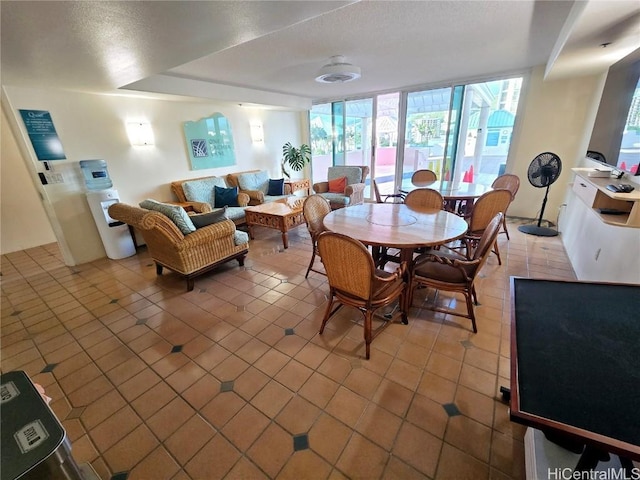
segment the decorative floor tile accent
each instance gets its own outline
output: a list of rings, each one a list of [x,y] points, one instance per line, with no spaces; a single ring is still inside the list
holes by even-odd
[[[11,316],[16,316],[20,314],[21,313],[23,312],[20,311],[13,311],[15,312],[11,313]]]
[[[118,299],[112,299],[110,302],[110,304],[114,304],[118,302],[120,300]]]
[[[40,373],[47,373],[52,372],[57,365],[59,364],[55,363],[52,363],[54,364],[48,364],[42,369]]]
[[[146,324],[147,320],[148,319],[139,319],[136,321],[136,325],[141,325]]]
[[[302,434],[300,435],[294,435],[293,437],[293,441],[294,451],[296,451],[305,450],[309,448],[308,434]]]
[[[73,407],[67,416],[66,419],[72,419],[79,418],[82,414],[86,408],[86,407],[82,406],[84,407]]]
[[[451,417],[456,416],[462,414],[454,403],[450,403],[448,404],[444,404],[443,407],[448,415]]]
[[[295,333],[293,328],[286,328],[285,331],[285,335],[294,335],[294,333]]]
[[[233,391],[234,383],[234,381],[225,381],[221,383],[220,392],[226,392]]]
[[[463,347],[468,348],[473,348],[475,345],[469,340],[464,340],[460,342]]]
[[[176,345],[172,347],[171,352],[172,353],[178,353],[182,351],[183,347],[182,345]]]
[[[119,472],[112,475],[110,480],[126,480],[128,477],[129,472]]]

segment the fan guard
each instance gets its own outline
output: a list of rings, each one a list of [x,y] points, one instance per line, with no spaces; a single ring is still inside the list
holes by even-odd
[[[343,83],[355,80],[361,77],[361,68],[346,62],[345,57],[341,55],[337,55],[330,58],[330,63],[322,67],[315,79],[318,83]]]
[[[551,152],[545,152],[536,156],[529,165],[527,176],[529,181],[534,187],[541,188],[546,188],[545,194],[541,208],[537,225],[524,225],[517,228],[524,233],[540,236],[554,236],[559,235],[557,231],[550,228],[541,226],[542,221],[548,197],[549,188],[558,178],[562,170],[562,164],[560,158],[555,154]]]

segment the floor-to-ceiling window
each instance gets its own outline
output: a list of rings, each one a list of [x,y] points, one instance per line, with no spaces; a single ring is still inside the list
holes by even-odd
[[[371,171],[364,196],[371,199],[370,179],[376,179],[382,193],[392,193],[400,188],[403,182],[408,182],[413,172],[419,169],[432,169],[441,180],[489,184],[505,169],[518,104],[522,77],[417,91],[387,93],[360,99],[338,101],[314,105],[310,113],[313,183],[326,180],[327,167],[333,165],[368,165]]]

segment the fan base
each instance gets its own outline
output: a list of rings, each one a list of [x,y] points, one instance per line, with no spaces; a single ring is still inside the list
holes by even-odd
[[[524,233],[539,236],[550,237],[558,235],[558,231],[550,228],[533,225],[523,225],[518,227],[518,230]]]

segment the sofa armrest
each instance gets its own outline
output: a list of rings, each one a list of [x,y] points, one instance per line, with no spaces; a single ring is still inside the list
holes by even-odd
[[[250,198],[245,192],[239,192],[238,194],[237,201],[238,199],[238,204],[240,207],[244,207],[248,206],[251,199]]]
[[[352,205],[360,204],[364,203],[364,191],[366,186],[365,183],[359,183],[355,184],[347,185],[345,191],[345,195],[351,199],[349,204]]]
[[[184,236],[184,240],[177,245],[178,250],[186,250],[228,237],[232,237],[236,229],[235,224],[232,220],[226,219],[226,220],[197,229],[196,231]]]
[[[249,198],[249,204],[252,205],[258,205],[264,203],[264,194],[262,191],[258,190],[242,190],[240,193],[246,194]]]
[[[169,201],[165,203],[173,205],[177,205],[183,207],[185,211],[189,212],[202,213],[207,213],[212,211],[212,207],[209,203],[192,201],[178,202]]]
[[[312,188],[315,193],[327,193],[328,191],[328,182],[319,182],[313,184]]]

